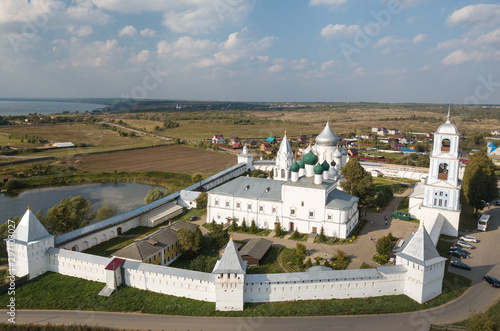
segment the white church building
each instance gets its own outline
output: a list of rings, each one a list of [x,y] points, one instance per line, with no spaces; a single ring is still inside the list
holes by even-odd
[[[269,179],[246,177],[239,177],[213,189],[208,192],[207,222],[229,223],[234,219],[240,226],[244,220],[248,226],[253,220],[259,228],[268,229],[274,229],[278,224],[287,231],[292,231],[296,230],[303,233],[319,233],[322,227],[327,236],[336,237],[346,239],[359,222],[358,198],[340,190],[338,183],[342,180],[340,169],[347,163],[347,151],[343,152],[337,145],[339,140],[327,122],[324,129],[316,138],[316,144],[308,148],[307,152],[299,162],[295,161],[290,143],[285,133],[279,149],[273,171],[273,180]],[[248,150],[244,149],[243,153],[239,157],[239,162],[252,164],[253,158],[248,154]]]

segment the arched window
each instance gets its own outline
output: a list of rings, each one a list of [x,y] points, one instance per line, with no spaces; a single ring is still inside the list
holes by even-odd
[[[285,171],[285,169],[281,169],[281,178],[286,178]]]
[[[439,166],[438,179],[443,180],[447,180],[448,178],[448,164],[444,163],[441,163]]]
[[[450,151],[450,140],[448,139],[443,139],[441,143],[441,150],[442,152],[449,151]]]

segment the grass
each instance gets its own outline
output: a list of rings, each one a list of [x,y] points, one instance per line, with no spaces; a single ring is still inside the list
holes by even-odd
[[[8,282],[8,281],[6,277],[8,272],[8,269],[0,269],[0,285],[3,284],[9,283]]]
[[[292,240],[305,242],[309,238],[309,234],[305,233],[307,234],[299,233],[299,235],[298,236],[294,236],[293,232],[292,235],[288,239]]]
[[[490,320],[494,323],[494,330],[499,330],[500,328],[500,301],[498,301],[495,305],[491,306],[489,310],[485,312]],[[452,324],[458,326],[466,326],[469,320],[471,319],[469,319],[456,323]]]
[[[52,324],[39,325],[27,324],[0,323],[0,330],[7,331],[65,331],[69,330],[74,331],[102,331],[117,330],[106,327],[102,327],[83,325],[71,324],[73,325],[62,325],[60,326]]]
[[[123,236],[119,236],[110,239],[98,245],[89,248],[83,251],[85,253],[99,256],[108,257],[112,254],[121,249],[133,243],[136,237],[131,237],[133,238]]]
[[[477,228],[477,226],[478,218],[475,217],[474,212],[474,208],[468,205],[462,192],[460,195],[460,201],[462,209],[461,209],[459,225],[459,230],[462,231],[467,232],[471,232]]]
[[[252,233],[250,230],[250,227],[247,228],[247,231],[244,231],[240,229],[233,231],[231,227],[229,227],[228,230],[233,233],[240,233],[256,235],[267,237],[271,232],[271,230],[267,229],[257,229],[257,231]]]
[[[54,273],[46,273],[19,287],[16,291],[16,309],[48,309],[135,312],[156,314],[194,316],[316,316],[396,313],[421,310],[438,306],[455,298],[462,293],[445,289],[446,293],[424,304],[419,304],[405,295],[377,297],[358,299],[341,299],[245,304],[245,310],[236,312],[225,312],[215,311],[215,304],[189,299],[160,294],[128,287],[121,287],[118,294],[114,294],[108,298],[98,296],[99,291],[103,288],[104,283],[93,282]],[[7,294],[0,294],[0,305],[5,307],[10,298]]]

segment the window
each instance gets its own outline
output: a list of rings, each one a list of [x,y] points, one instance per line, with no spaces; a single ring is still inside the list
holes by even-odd
[[[309,218],[314,218],[314,211],[309,211]]]
[[[225,207],[228,208],[229,208],[230,204],[229,201],[226,201],[225,203]]]
[[[219,206],[219,199],[215,199],[215,206]]]
[[[240,209],[240,205],[241,205],[239,201],[237,201],[236,204],[236,208],[239,209]]]
[[[272,206],[272,213],[275,214],[276,214],[276,206]]]
[[[170,247],[167,247],[167,252],[171,251],[170,250]]]
[[[291,208],[290,211],[290,216],[294,217],[295,215],[295,208]]]
[[[264,211],[264,207],[265,206],[261,205],[259,207],[259,212],[263,212]]]
[[[332,215],[330,214],[328,214],[327,217],[328,220],[332,220]]]
[[[302,208],[304,205],[304,201],[302,201],[301,204]]]
[[[247,208],[248,211],[251,211],[252,208],[252,204],[250,203],[248,203]]]

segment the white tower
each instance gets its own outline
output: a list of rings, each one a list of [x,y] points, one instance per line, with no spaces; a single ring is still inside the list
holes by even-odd
[[[337,146],[339,139],[335,134],[331,128],[328,121],[326,125],[320,134],[316,138],[316,152],[319,159],[319,163],[322,164],[326,160],[329,165],[334,159],[334,153],[338,148]]]
[[[291,173],[290,168],[294,161],[294,158],[292,148],[285,132],[285,134],[281,143],[279,150],[277,154],[276,163],[274,167],[274,179],[277,180],[288,181],[291,177]]]
[[[445,265],[446,258],[440,256],[429,235],[424,226],[420,226],[418,230],[403,248],[402,253],[397,253],[396,264],[404,266],[407,270],[405,275],[404,294],[420,303],[425,302],[441,294],[444,275]]]
[[[54,247],[54,235],[49,234],[45,228],[32,212],[28,209],[17,226],[13,234],[7,239],[7,248],[9,255],[14,253],[14,259],[9,258],[9,268],[11,273],[19,277],[29,274],[30,279],[34,278],[46,272],[48,268],[48,262],[45,253],[48,248]]]
[[[225,311],[238,311],[244,309],[244,286],[247,262],[242,260],[232,239],[232,237],[227,245],[222,257],[216,264],[212,272],[214,275],[216,303],[216,310]]]
[[[238,164],[242,163],[246,163],[247,167],[247,171],[249,170],[253,170],[253,155],[249,154],[248,151],[248,147],[245,145],[244,145],[242,153],[238,155]]]
[[[460,134],[457,129],[457,127],[450,122],[450,114],[448,110],[447,121],[441,125],[434,134],[434,141],[433,150],[430,156],[430,161],[429,174],[425,181],[415,187],[410,197],[410,214],[425,223],[430,228],[434,227],[435,222],[440,221],[442,228],[440,233],[452,236],[458,236],[459,221],[461,209],[460,200],[461,181],[459,177],[459,167],[460,163],[459,154],[459,144]],[[443,217],[439,218],[440,213]]]

